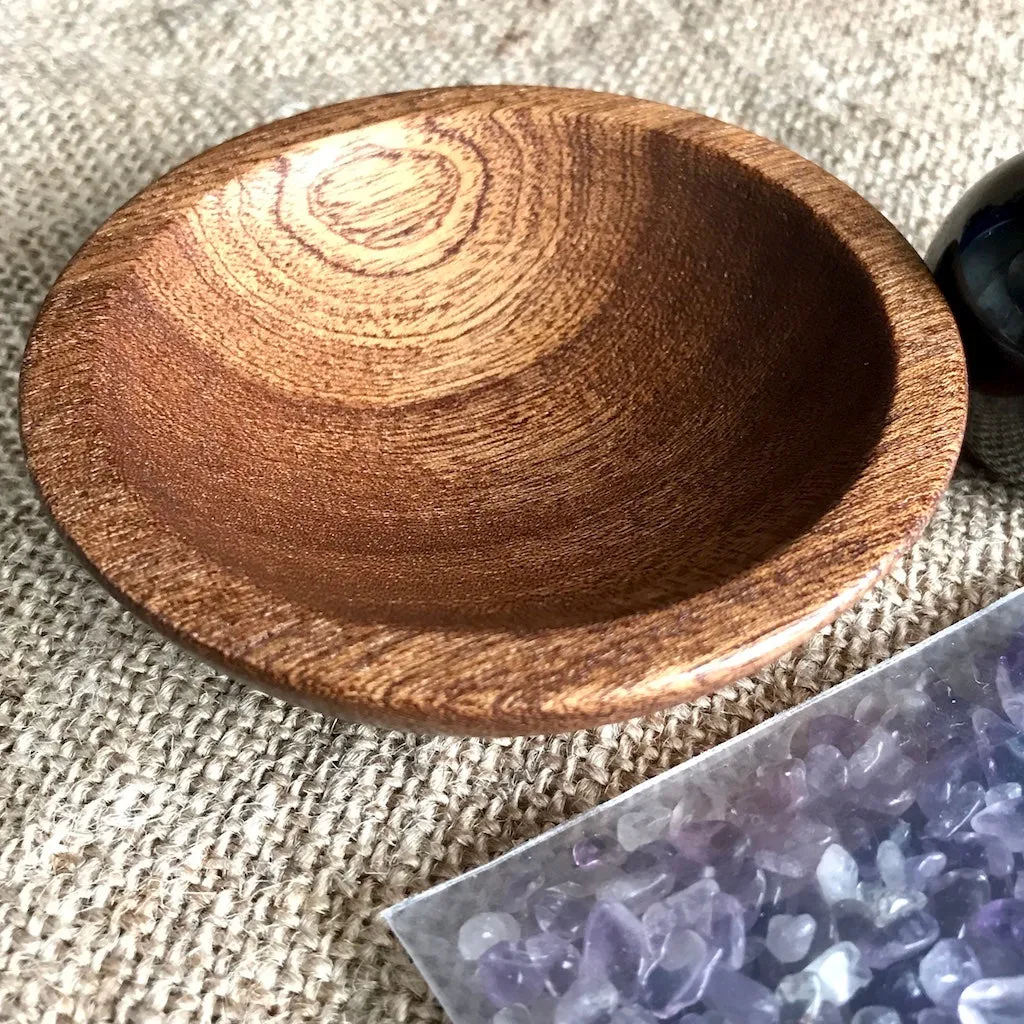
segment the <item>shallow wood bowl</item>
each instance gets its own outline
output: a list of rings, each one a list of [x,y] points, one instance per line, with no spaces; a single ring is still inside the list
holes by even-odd
[[[849,606],[921,531],[955,464],[965,415],[964,369],[955,325],[922,263],[893,226],[848,187],[779,145],[694,113],[634,99],[551,88],[487,87],[424,91],[346,103],[265,126],[201,155],[150,186],[96,231],[57,281],[38,319],[22,367],[21,412],[25,452],[42,496],[61,532],[115,594],[152,624],[226,670],[288,697],[359,719],[432,730],[501,734],[557,730],[614,720],[695,698],[768,662]]]

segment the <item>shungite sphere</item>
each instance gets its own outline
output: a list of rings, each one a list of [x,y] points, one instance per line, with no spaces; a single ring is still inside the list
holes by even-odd
[[[1024,481],[1024,153],[999,166],[965,194],[945,222],[928,253],[929,264],[956,317],[964,343],[970,386],[970,407],[965,445],[970,456],[1000,477],[1015,482]]]

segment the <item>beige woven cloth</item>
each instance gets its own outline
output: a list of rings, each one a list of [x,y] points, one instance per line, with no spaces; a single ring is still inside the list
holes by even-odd
[[[776,666],[711,699],[642,721],[575,735],[512,741],[447,740],[355,727],[278,703],[211,672],[120,610],[76,565],[41,517],[21,462],[16,427],[16,373],[24,338],[47,286],[80,242],[115,206],[174,163],[263,119],[355,95],[458,82],[539,82],[610,89],[693,107],[768,134],[815,159],[863,192],[922,248],[961,189],[998,161],[1024,148],[1024,24],[1019,0],[619,0],[433,0],[278,0],[26,0],[5,5],[0,22],[0,728],[0,1020],[7,1022],[436,1022],[442,1015],[379,917],[380,908],[472,866],[962,617],[1024,581],[1024,495],[963,473],[910,557],[854,611]]]

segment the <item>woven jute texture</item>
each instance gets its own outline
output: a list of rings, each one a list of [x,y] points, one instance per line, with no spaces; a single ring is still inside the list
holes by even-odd
[[[59,268],[102,218],[160,172],[218,140],[285,113],[357,95],[460,82],[539,82],[614,90],[693,107],[772,136],[826,166],[869,198],[921,249],[964,186],[1024,146],[1024,25],[1019,0],[628,0],[441,1],[17,0],[0,14],[0,798],[0,1020],[18,1022],[440,1021],[442,1015],[378,915],[383,906],[499,855],[510,847],[920,639],[1016,587],[1024,578],[1024,495],[961,470],[923,539],[890,577],[838,623],[771,668],[710,699],[641,721],[574,735],[510,741],[449,740],[356,727],[276,702],[213,673],[119,609],[68,555],[42,517],[22,464],[16,426],[16,370],[32,317]]]

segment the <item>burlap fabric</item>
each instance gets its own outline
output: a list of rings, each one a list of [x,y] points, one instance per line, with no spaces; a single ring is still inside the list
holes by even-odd
[[[832,628],[769,670],[717,696],[648,720],[567,736],[510,741],[428,739],[352,726],[276,702],[214,674],[120,610],[72,560],[41,517],[22,465],[16,431],[16,374],[26,331],[49,283],[80,242],[115,206],[174,163],[257,122],[340,98],[452,82],[530,81],[609,89],[694,107],[770,135],[820,162],[874,201],[921,248],[965,185],[1024,145],[1024,17],[1018,0],[691,0],[494,0],[490,2],[186,0],[10,0],[0,15],[0,342],[0,685],[0,1020],[18,1022],[437,1021],[441,1014],[377,914],[382,907],[474,865],[960,618],[1022,582],[1023,496],[967,471],[958,477],[924,538],[894,574]]]

